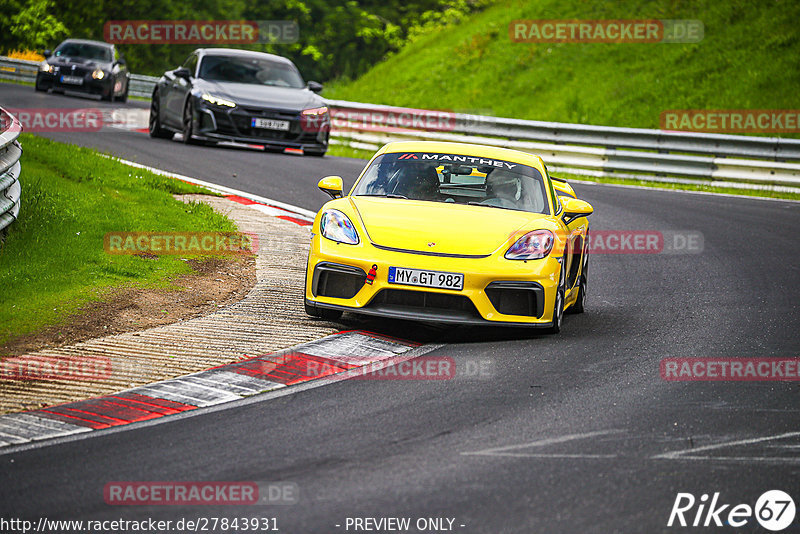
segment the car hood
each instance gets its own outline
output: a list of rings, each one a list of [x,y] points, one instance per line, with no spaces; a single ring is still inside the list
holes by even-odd
[[[475,206],[447,203],[359,196],[349,198],[367,232],[372,243],[381,246],[430,253],[465,255],[489,255],[518,238],[518,231],[529,231],[540,227],[549,228],[546,215],[481,206]]]
[[[79,57],[59,56],[51,56],[45,60],[50,64],[56,66],[78,65],[90,68],[101,68],[106,70],[111,68],[111,62],[97,60],[93,60]]]
[[[306,88],[299,89],[295,88],[275,87],[259,85],[202,80],[196,88],[233,101],[240,105],[248,107],[271,107],[288,110],[301,111],[308,108],[324,106],[322,99]]]

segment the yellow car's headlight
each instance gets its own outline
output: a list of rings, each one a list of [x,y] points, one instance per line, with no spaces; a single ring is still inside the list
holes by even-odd
[[[331,210],[324,211],[321,217],[320,224],[320,229],[322,236],[333,241],[348,244],[358,244],[360,241],[356,230],[353,224],[345,214],[337,210]]]
[[[552,232],[548,230],[536,230],[526,234],[517,240],[508,250],[505,255],[505,259],[516,260],[526,260],[541,259],[547,256],[552,250],[554,243],[554,236]]]

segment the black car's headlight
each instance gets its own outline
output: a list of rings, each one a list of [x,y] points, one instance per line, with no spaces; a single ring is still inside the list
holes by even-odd
[[[358,234],[353,224],[345,214],[337,210],[329,209],[322,214],[320,222],[320,230],[322,235],[326,238],[336,242],[355,245],[359,243],[359,239]]]
[[[105,78],[106,76],[106,72],[101,69],[95,69],[92,73],[92,78],[96,80],[101,80]]]
[[[236,103],[232,101],[226,99],[209,93],[203,93],[201,97],[203,101],[213,105],[232,108],[236,107]]]
[[[39,66],[39,71],[43,72],[52,73],[54,72],[54,66],[50,64],[46,61],[42,61]]]
[[[321,117],[328,114],[329,110],[330,109],[326,106],[315,108],[302,110],[301,114],[304,116]]]

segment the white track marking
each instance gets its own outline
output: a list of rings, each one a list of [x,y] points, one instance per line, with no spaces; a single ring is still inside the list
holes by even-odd
[[[605,430],[578,434],[573,434],[550,438],[543,439],[531,442],[520,444],[494,448],[471,452],[461,452],[462,455],[497,456],[527,457],[544,458],[616,458],[616,454],[607,455],[599,454],[531,453],[513,453],[507,451],[512,451],[526,448],[541,447],[601,436],[613,434],[622,432],[622,430]]]
[[[652,459],[662,459],[717,460],[732,459],[741,460],[746,459],[754,461],[791,461],[800,463],[800,458],[789,458],[783,459],[779,458],[759,457],[725,457],[703,456],[696,456],[697,453],[721,448],[745,445],[749,445],[771,441],[796,437],[800,437],[800,432],[790,432],[771,436],[731,441],[714,444],[678,451],[673,451],[653,456]]]

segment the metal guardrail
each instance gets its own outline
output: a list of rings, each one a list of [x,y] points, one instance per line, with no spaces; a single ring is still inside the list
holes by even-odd
[[[22,149],[17,139],[22,129],[20,122],[12,115],[0,108],[0,233],[4,232],[6,228],[16,220],[20,211],[21,187],[18,179],[21,171],[20,158],[22,154]]]
[[[474,143],[516,149],[540,155],[551,170],[589,176],[627,178],[655,181],[707,184],[746,189],[765,189],[800,193],[800,139],[794,139],[654,130],[523,120],[476,115],[411,109],[334,100],[327,100],[332,110],[334,142],[373,151],[386,142],[398,140],[429,140]],[[397,128],[398,119],[404,117],[417,127]],[[443,119],[446,125],[427,120],[432,117]],[[433,122],[435,127],[418,126]],[[412,118],[420,116],[424,119],[417,121]]]
[[[626,178],[654,181],[719,185],[733,188],[774,190],[800,193],[800,139],[686,132],[535,121],[467,114],[429,111],[335,100],[327,100],[333,115],[332,142],[373,151],[386,142],[405,139],[465,142],[512,148],[540,155],[551,170],[586,176]],[[38,62],[0,57],[0,78],[34,81]],[[416,116],[445,115],[448,123],[446,128],[427,128],[424,121],[415,121],[412,128],[380,127],[380,117]],[[149,97],[158,78],[131,74],[130,95]]]
[[[14,59],[2,56],[0,56],[0,79],[19,81],[23,81],[35,83],[36,74],[38,70],[39,62],[27,60]],[[131,74],[129,81],[129,95],[149,98],[158,79],[157,77],[148,76],[135,74]]]

